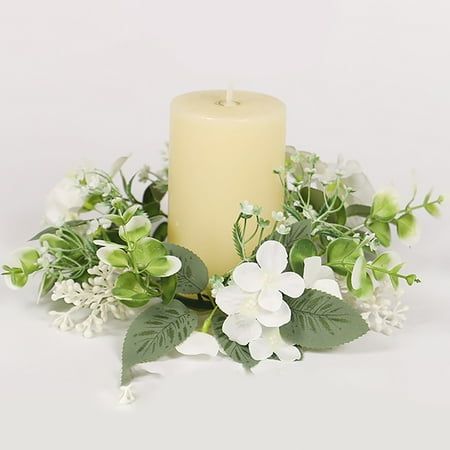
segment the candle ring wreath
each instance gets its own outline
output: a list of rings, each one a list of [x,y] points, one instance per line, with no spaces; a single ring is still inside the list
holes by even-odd
[[[167,242],[168,218],[161,204],[169,189],[167,169],[156,173],[146,166],[127,180],[122,170],[127,158],[120,158],[109,172],[85,169],[65,178],[56,186],[47,199],[46,221],[50,226],[32,238],[34,244],[16,252],[11,264],[2,266],[9,287],[22,289],[33,275],[40,274],[39,300],[51,299],[53,324],[63,331],[76,330],[86,337],[102,332],[105,324],[113,319],[130,321],[122,349],[121,403],[134,401],[131,383],[136,365],[152,372],[151,363],[178,352],[185,355],[226,355],[250,371],[262,360],[301,361],[305,350],[329,349],[352,341],[371,331],[389,335],[403,325],[408,307],[401,301],[402,287],[419,282],[417,275],[405,272],[398,256],[390,250],[392,233],[409,243],[417,237],[416,211],[423,209],[434,217],[439,215],[443,196],[426,195],[418,202],[416,189],[404,207],[400,206],[397,193],[390,189],[375,192],[357,162],[339,160],[328,165],[315,154],[287,147],[285,167],[274,170],[284,189],[284,203],[279,211],[267,212],[245,199],[236,208],[236,219],[230,233],[240,262],[226,273],[208,275],[208,269],[199,256],[187,248]],[[147,184],[142,199],[135,198],[135,181]]]

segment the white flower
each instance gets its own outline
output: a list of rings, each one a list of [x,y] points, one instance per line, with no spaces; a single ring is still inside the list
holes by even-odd
[[[283,299],[283,294],[296,298],[304,292],[304,282],[301,276],[293,272],[283,272],[288,265],[287,253],[283,245],[276,241],[267,241],[259,247],[256,256],[257,263],[244,263],[235,268],[232,277],[234,284],[218,290],[216,298],[216,304],[228,317],[224,320],[223,331],[230,339],[242,345],[246,345],[251,341],[260,337],[262,332],[262,325],[269,327],[277,327],[288,323],[291,317],[291,312],[288,305]]]
[[[89,221],[87,231],[86,231],[88,235],[92,235],[95,234],[100,227],[107,229],[111,227],[112,223],[109,219],[102,217],[100,217],[100,218]]]
[[[254,340],[249,343],[249,350],[253,359],[259,361],[265,360],[271,357],[274,353],[278,357],[280,361],[291,362],[301,358],[301,353],[298,348],[284,341],[280,334],[279,328],[269,328],[263,327],[262,334],[260,338]]]
[[[283,300],[282,294],[297,298],[302,294],[305,288],[304,282],[301,276],[293,272],[282,272],[286,269],[288,262],[288,256],[285,248],[279,241],[270,240],[263,243],[257,251],[256,256],[257,263],[244,263],[235,268],[232,275],[233,281],[239,288],[248,293],[256,293],[258,305],[268,311],[277,311],[282,304]]]
[[[286,219],[283,212],[281,211],[273,211],[272,214],[272,218],[277,222],[281,222],[286,220]]]
[[[51,225],[60,226],[65,222],[70,220],[74,220],[78,218],[81,209],[86,199],[86,194],[77,183],[75,177],[67,177],[60,181],[50,192],[47,197],[45,216],[47,222]]]
[[[322,264],[321,258],[317,256],[309,257],[304,259],[304,275],[303,275],[306,288],[315,289],[324,292],[342,299],[342,295],[338,284],[335,279],[334,274],[331,268]]]
[[[351,299],[354,306],[361,311],[361,315],[372,331],[389,335],[393,332],[394,328],[402,328],[406,319],[405,313],[410,309],[400,299],[402,292],[393,289],[389,281],[386,281],[377,286],[373,293],[370,297],[361,299]]]
[[[280,235],[287,235],[290,233],[291,229],[292,228],[284,223],[281,223],[277,225],[276,230]]]
[[[81,284],[72,280],[65,280],[55,284],[51,297],[53,301],[63,300],[66,303],[72,305],[68,311],[61,312],[51,311],[50,315],[55,316],[54,325],[64,331],[70,330],[75,327],[79,331],[86,337],[90,337],[96,332],[101,332],[104,324],[111,316],[116,319],[123,320],[127,319],[135,313],[132,310],[124,305],[112,295],[112,290],[119,273],[109,266],[101,264],[88,270],[91,276],[88,281]]]
[[[347,178],[352,176],[352,175],[361,173],[361,169],[359,163],[353,160],[345,161],[342,155],[339,155],[336,163],[333,163],[324,165],[318,173],[319,178],[322,183],[327,184],[337,179],[335,178]]]
[[[255,212],[255,206],[246,200],[240,204],[241,213],[248,216],[252,216]]]
[[[194,331],[184,342],[176,346],[176,350],[180,353],[184,355],[202,355],[217,356],[219,349],[219,345],[216,339],[211,335],[207,333]]]

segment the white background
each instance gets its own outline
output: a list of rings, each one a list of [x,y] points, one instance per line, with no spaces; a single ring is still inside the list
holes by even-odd
[[[450,5],[447,0],[382,0],[210,1],[81,0],[74,2],[55,0],[2,0],[0,6],[0,184],[2,193],[0,230],[2,259],[40,228],[45,194],[66,171],[87,161],[107,168],[116,157],[133,152],[130,170],[148,162],[155,167],[161,164],[160,154],[168,135],[168,104],[172,97],[185,91],[226,87],[231,80],[236,88],[259,91],[282,98],[288,106],[288,143],[321,154],[324,159],[333,160],[340,153],[359,160],[378,187],[394,185],[406,199],[416,181],[422,194],[431,186],[438,192],[449,193]],[[407,293],[411,309],[406,329],[390,338],[372,334],[333,352],[308,353],[305,361],[283,371],[250,377],[226,359],[215,362],[183,360],[163,379],[151,375],[137,380],[138,403],[121,409],[116,406],[122,330],[89,341],[72,334],[63,334],[50,327],[45,308],[35,306],[32,289],[13,294],[2,288],[0,307],[0,446],[6,449],[43,448],[176,448],[322,448],[418,448],[449,449],[448,422],[450,407],[450,245],[448,209],[439,221],[423,216],[424,237],[414,248],[400,247],[411,271],[418,272],[424,282]]]

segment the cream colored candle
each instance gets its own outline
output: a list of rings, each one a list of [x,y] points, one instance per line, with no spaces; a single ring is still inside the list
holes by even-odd
[[[232,226],[240,211],[240,202],[246,200],[263,208],[263,216],[270,218],[272,211],[281,209],[283,198],[282,187],[273,170],[284,166],[285,138],[285,108],[283,103],[277,99],[266,95],[250,92],[203,91],[185,94],[175,98],[171,106],[171,118],[169,178],[169,241],[191,249],[205,261],[211,275],[224,273],[236,265],[239,260],[235,252],[232,239]]]

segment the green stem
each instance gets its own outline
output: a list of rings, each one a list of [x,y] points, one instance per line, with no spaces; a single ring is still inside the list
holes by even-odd
[[[213,317],[218,309],[218,308],[216,305],[214,308],[203,324],[201,331],[204,333],[208,333],[211,327]]]

